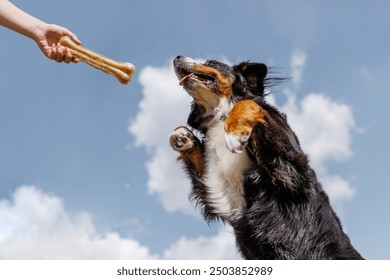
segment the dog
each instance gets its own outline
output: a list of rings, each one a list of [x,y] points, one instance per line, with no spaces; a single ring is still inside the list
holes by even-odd
[[[268,67],[263,63],[245,62],[232,66],[212,59],[202,63],[183,56],[178,56],[173,60],[174,68],[180,84],[193,99],[187,125],[178,126],[169,136],[169,141],[172,148],[179,153],[178,160],[182,162],[185,170],[191,181],[192,187],[190,197],[199,206],[204,217],[207,222],[218,220],[229,223],[234,230],[237,248],[244,259],[321,259],[325,260],[340,259],[363,259],[352,245],[332,207],[328,198],[309,163],[308,156],[302,151],[298,138],[288,124],[286,115],[282,113],[275,107],[266,102],[265,95],[268,84],[272,82],[272,78],[267,77]]]

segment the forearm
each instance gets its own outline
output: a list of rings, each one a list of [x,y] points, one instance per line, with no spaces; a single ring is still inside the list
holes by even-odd
[[[46,23],[28,14],[21,10],[10,2],[6,0],[0,0],[0,25],[10,29],[17,32],[30,38],[34,38],[34,30],[45,28],[43,27],[46,26]]]
[[[68,63],[72,61],[77,63],[78,59],[73,57],[69,49],[62,47],[59,43],[60,38],[64,36],[70,36],[75,43],[80,44],[81,43],[74,34],[64,27],[53,24],[48,24],[30,15],[17,7],[7,0],[0,0],[0,25],[30,38],[36,42],[38,46],[45,56],[58,62],[63,62]]]

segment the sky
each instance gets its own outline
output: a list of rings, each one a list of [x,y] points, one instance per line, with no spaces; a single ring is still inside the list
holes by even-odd
[[[63,1],[14,1],[15,5],[44,21],[64,26],[73,31],[86,47],[117,60],[131,62],[137,69],[130,84],[122,85],[113,77],[84,64],[59,64],[44,57],[33,41],[0,26],[0,259],[239,259],[231,227],[218,223],[208,225],[188,199],[190,184],[168,143],[168,135],[174,128],[185,123],[189,112],[191,99],[178,84],[172,68],[172,59],[179,54],[201,60],[215,59],[234,64],[248,60],[266,63],[278,76],[291,78],[272,89],[268,100],[287,114],[290,125],[296,133],[354,246],[366,259],[390,259],[390,218],[389,156],[390,83],[388,71],[390,64],[389,1],[310,1],[264,0],[132,1],[73,0]]]

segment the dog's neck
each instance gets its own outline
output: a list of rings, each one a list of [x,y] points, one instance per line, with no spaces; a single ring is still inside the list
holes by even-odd
[[[226,119],[228,115],[232,109],[233,108],[233,104],[226,98],[221,98],[221,100],[218,106],[219,107],[217,107],[213,109],[213,113],[214,119],[218,121],[222,119]]]
[[[206,133],[208,129],[214,126],[221,121],[225,120],[232,109],[234,104],[233,104],[226,98],[221,98],[221,99],[218,106],[212,109],[208,110],[204,113],[203,118],[204,119],[203,123],[199,129],[201,132]]]

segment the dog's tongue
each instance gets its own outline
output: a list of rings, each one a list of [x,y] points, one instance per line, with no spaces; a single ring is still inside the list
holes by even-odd
[[[195,73],[190,73],[192,74],[189,74],[185,76],[179,81],[179,85],[182,86],[183,86],[184,83],[186,79],[187,79],[193,76],[194,74]]]

